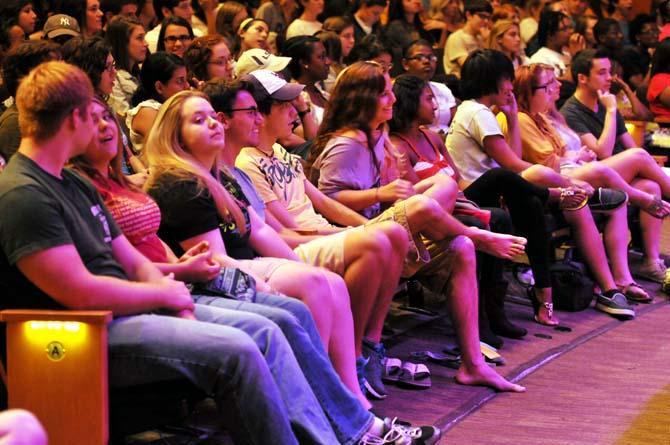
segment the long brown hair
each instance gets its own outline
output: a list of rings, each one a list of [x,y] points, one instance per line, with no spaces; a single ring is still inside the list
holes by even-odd
[[[207,95],[199,91],[182,91],[172,96],[161,106],[145,143],[146,158],[150,167],[150,175],[144,187],[146,191],[155,185],[157,178],[167,173],[183,180],[197,180],[201,191],[208,191],[211,195],[221,218],[227,221],[234,220],[240,232],[244,234],[246,230],[246,223],[238,202],[225,188],[219,180],[220,171],[225,169],[223,162],[216,160],[214,172],[210,172],[195,159],[181,141],[181,130],[184,119],[182,115],[184,104],[189,98],[201,98],[208,101]]]
[[[372,129],[370,125],[377,113],[378,101],[386,86],[386,81],[383,68],[378,63],[370,61],[359,61],[342,70],[336,82],[324,114],[323,120],[318,132],[308,160],[308,166],[311,166],[324,149],[328,141],[338,133],[348,130],[358,130],[363,132],[366,136],[368,147],[377,166],[377,161],[374,154],[372,136]]]

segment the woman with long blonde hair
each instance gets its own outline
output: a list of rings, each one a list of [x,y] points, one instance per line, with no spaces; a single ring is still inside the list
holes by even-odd
[[[355,354],[352,317],[348,291],[342,278],[332,272],[300,263],[298,257],[270,226],[266,225],[249,204],[240,187],[219,159],[225,143],[224,129],[204,94],[192,91],[175,94],[161,107],[145,145],[151,173],[145,187],[161,208],[162,218],[159,235],[178,254],[204,241],[208,242],[214,260],[225,266],[236,266],[254,277],[260,290],[268,291],[272,288],[306,303],[313,315],[323,343],[344,383],[359,399],[364,406],[370,406],[361,392],[355,370]]]
[[[487,42],[487,48],[493,49],[503,52],[512,62],[515,69],[519,66],[526,64],[528,60],[523,51],[519,25],[518,22],[504,19],[496,21],[492,26]]]

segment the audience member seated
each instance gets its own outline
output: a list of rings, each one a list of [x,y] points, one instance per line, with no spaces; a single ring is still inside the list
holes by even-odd
[[[2,66],[2,78],[4,85],[12,99],[11,104],[0,116],[0,154],[7,162],[18,149],[21,141],[21,133],[19,127],[19,112],[14,99],[21,79],[25,76],[34,68],[43,62],[60,58],[59,47],[54,43],[46,41],[25,41],[16,46],[6,54]]]
[[[524,10],[525,8],[525,17],[519,22],[520,29],[520,33],[523,43],[526,44],[530,41],[532,37],[536,35],[538,28],[538,24],[541,12],[545,2],[542,0],[526,0]]]
[[[93,136],[103,140],[96,126],[100,117],[90,113],[93,88],[84,72],[63,62],[48,62],[33,70],[22,82],[17,92],[21,131],[24,137],[19,150],[0,177],[0,244],[2,248],[3,308],[70,309],[103,309],[112,311],[116,317],[108,327],[110,387],[115,388],[183,377],[212,397],[220,407],[227,406],[238,421],[227,424],[235,440],[293,444],[304,441],[311,443],[336,442],[338,438],[300,369],[286,340],[276,325],[262,319],[247,327],[255,330],[252,336],[225,324],[226,311],[211,306],[195,305],[186,286],[169,275],[165,276],[133,247],[121,233],[95,189],[77,175],[62,168],[66,159],[84,153]],[[371,414],[366,413],[354,421],[350,431],[363,432],[372,424]],[[331,413],[348,430],[351,411]],[[342,409],[340,402],[331,404],[334,410]],[[139,358],[144,364],[140,367],[134,366]]]
[[[667,122],[670,121],[670,37],[661,42],[655,50],[651,65],[649,86],[647,92],[647,99],[649,102],[649,108],[656,118],[660,118]]]
[[[137,0],[137,18],[141,21],[142,25],[147,32],[154,28],[157,23],[157,16],[155,6],[153,0]]]
[[[419,40],[411,43],[405,51],[403,62],[403,67],[406,73],[420,78],[428,83],[437,106],[434,122],[427,127],[431,130],[446,135],[457,104],[456,100],[450,89],[444,83],[432,81],[437,65],[437,59],[432,50],[430,43],[424,40]]]
[[[427,23],[423,23],[420,15],[423,10],[423,5],[421,0],[390,0],[388,8],[387,24],[384,30],[384,35],[386,43],[392,52],[394,68],[390,74],[394,76],[402,72],[401,62],[403,49],[407,47],[411,42],[420,39],[428,40],[432,45],[435,41],[430,32],[431,26]]]
[[[556,78],[570,80],[570,75],[568,68],[574,55],[585,47],[585,41],[584,37],[577,33],[573,33],[573,25],[570,17],[560,12],[545,9],[540,16],[540,22],[537,35],[539,48],[530,58],[530,63],[543,63],[554,67]]]
[[[249,17],[249,16],[246,6],[235,1],[225,1],[218,6],[216,14],[215,29],[216,33],[226,38],[226,42],[230,48],[233,48],[237,38],[236,35],[241,23]]]
[[[124,119],[127,112],[130,108],[130,102],[132,97],[139,85],[140,64],[145,60],[148,52],[144,28],[137,19],[121,16],[117,16],[108,24],[105,37],[112,49],[112,55],[116,65],[116,78],[108,102],[117,115]]]
[[[224,170],[217,171],[213,166],[221,166],[219,159],[225,138],[222,127],[205,96],[194,92],[181,92],[166,102],[148,137],[145,150],[151,173],[145,188],[157,202],[162,214],[158,235],[179,255],[201,242],[206,240],[212,252],[212,259],[222,265],[236,267],[251,275],[261,291],[276,290],[306,303],[313,315],[326,350],[333,355],[335,366],[346,385],[360,400],[364,401],[356,375],[352,318],[348,291],[342,278],[332,272],[302,263],[297,255],[277,234],[274,230],[260,219],[244,196],[234,179]]]
[[[298,95],[300,89],[277,78],[270,71],[255,71],[240,82],[232,84],[210,83],[204,90],[211,97],[215,110],[221,114],[226,128],[226,146],[222,160],[233,170],[236,163],[251,179],[254,202],[268,222],[305,263],[327,268],[343,277],[349,290],[354,314],[355,345],[359,371],[359,379],[365,378],[364,387],[374,398],[383,398],[387,393],[381,383],[383,348],[380,344],[382,326],[398,281],[407,246],[404,232],[401,226],[393,224],[382,224],[348,230],[331,224],[318,213],[325,214],[344,227],[362,225],[366,220],[355,212],[324,196],[305,177],[299,157],[287,153],[278,141],[291,132],[291,123],[295,118],[295,110],[287,100]],[[286,173],[279,176],[272,173],[279,169]]]
[[[151,53],[161,50],[158,48],[162,26],[162,22],[171,17],[178,17],[184,19],[191,27],[191,32],[196,38],[204,34],[198,29],[193,29],[192,25],[193,9],[189,0],[155,0],[155,11],[158,19],[161,23],[146,33],[146,42]]]
[[[83,37],[90,37],[102,32],[103,28],[103,21],[104,13],[100,8],[100,4],[99,0],[57,0],[52,3],[51,12],[68,15],[75,18],[80,26]]]
[[[580,16],[575,23],[575,32],[583,36],[585,40],[585,49],[592,49],[597,46],[597,42],[594,35],[594,29],[595,25],[598,21],[598,17],[586,16]]]
[[[297,8],[297,0],[272,0],[263,3],[258,9],[256,13],[256,17],[264,20],[269,26],[270,35],[274,34],[274,39],[278,36],[283,36]]]
[[[448,178],[429,178],[416,186],[400,178],[386,185],[381,184],[382,165],[386,138],[380,131],[382,125],[392,117],[394,99],[390,78],[378,64],[373,62],[358,62],[345,69],[336,85],[313,151],[311,160],[319,189],[328,196],[377,222],[392,220],[403,224],[410,242],[410,249],[402,276],[418,275],[435,292],[446,293],[451,315],[454,319],[463,362],[456,375],[456,381],[462,384],[490,386],[501,391],[525,391],[523,387],[508,382],[485,364],[480,353],[477,315],[477,286],[474,248],[508,259],[523,250],[525,239],[464,226],[444,210],[443,204],[428,196],[415,193],[429,191],[441,202],[453,201],[456,194],[456,184]],[[401,200],[382,213],[380,203],[392,204]]]
[[[619,25],[619,27],[623,35],[623,45],[630,45],[631,41],[629,37],[630,24],[629,19],[630,19],[633,6],[633,0],[619,0],[610,4],[613,6],[613,11],[609,14],[609,18],[615,20]]]
[[[466,23],[464,27],[454,32],[448,37],[444,51],[444,56],[443,60],[445,73],[461,78],[461,68],[468,55],[475,50],[484,47],[486,38],[491,24],[491,20],[492,8],[490,2],[483,0],[474,0],[466,3],[465,12]]]
[[[268,43],[269,27],[265,20],[248,18],[240,24],[236,40],[237,44],[234,51],[238,58],[244,52],[250,49],[261,49],[267,51],[271,48]]]
[[[322,121],[325,107],[329,99],[329,94],[319,87],[319,83],[327,79],[329,73],[331,61],[327,55],[324,46],[318,38],[313,36],[300,36],[287,40],[283,55],[292,58],[288,66],[290,72],[293,80],[305,86],[304,91],[308,97],[311,110],[315,118],[317,127]]]
[[[596,49],[607,54],[610,59],[619,61],[620,63],[624,63],[619,56],[619,52],[622,50],[624,42],[624,35],[621,29],[619,21],[609,18],[605,18],[598,20],[593,29],[594,38],[597,44]]]
[[[0,53],[11,49],[28,38],[35,28],[37,17],[33,9],[33,0],[6,0],[0,7]]]
[[[355,44],[354,29],[353,22],[347,17],[336,16],[325,19],[323,31],[331,31],[336,34],[340,42],[340,53],[339,57],[331,57],[331,66],[329,79],[325,82],[327,91],[331,91],[334,84],[335,79],[346,65],[344,61],[348,58]],[[332,82],[330,81],[332,77]]]
[[[43,28],[43,33],[42,38],[56,43],[62,45],[74,37],[78,37],[82,34],[78,23],[75,18],[62,14],[55,14],[48,18]]]
[[[186,69],[182,59],[175,55],[164,52],[159,52],[149,55],[143,64],[140,77],[140,86],[134,94],[131,103],[132,107],[126,115],[126,125],[129,130],[130,140],[136,153],[142,153],[144,143],[157,115],[162,103],[178,92],[189,89]]]
[[[104,22],[106,23],[110,21],[114,16],[118,15],[133,16],[138,17],[138,4],[137,0],[100,0],[100,8],[104,14]]]
[[[522,50],[520,33],[518,23],[510,20],[497,20],[492,27],[485,47],[503,52],[512,62],[515,69],[519,66],[528,63],[528,59]]]
[[[212,78],[221,77],[227,79],[233,79],[233,71],[234,61],[228,46],[225,40],[222,36],[214,34],[196,38],[187,49],[184,55],[184,62],[187,68],[189,82],[195,87],[199,87]]]
[[[544,166],[533,165],[521,159],[521,144],[516,102],[513,92],[514,69],[508,58],[498,51],[485,49],[472,53],[464,64],[462,92],[467,99],[458,108],[446,141],[446,146],[464,181],[473,182],[491,168],[502,167],[520,175],[529,182],[539,185],[566,188],[560,193],[559,202],[569,198],[568,203],[563,205],[563,215],[572,228],[575,240],[604,294],[599,296],[596,308],[604,312],[617,316],[634,317],[634,311],[627,301],[625,296],[619,292],[608,265],[604,247],[587,204],[587,195],[593,195],[593,189],[587,183],[565,177]],[[633,281],[628,269],[627,256],[627,240],[619,235],[627,230],[626,209],[623,198],[617,202],[618,208],[611,213],[605,233],[612,263],[618,282],[627,284]],[[544,289],[537,288],[533,298],[537,299],[535,306],[540,310],[538,319],[545,324],[554,325],[558,323],[553,314],[551,288],[546,280]],[[505,119],[506,139],[491,109],[497,105]]]
[[[386,73],[389,73],[393,67],[393,62],[391,49],[378,37],[373,34],[363,38],[361,42],[356,44],[350,55],[348,62],[350,64],[357,61],[374,61],[380,64]]]
[[[387,0],[358,0],[352,7],[352,18],[354,25],[354,38],[357,45],[367,36],[372,34],[380,36],[382,31],[381,26],[380,19],[385,10],[387,4]]]
[[[555,102],[558,96],[559,86],[551,67],[543,65],[530,65],[517,70],[514,85],[516,97],[519,101],[519,120],[523,159],[529,162],[543,164],[566,176],[586,181],[594,187],[607,187],[622,190],[628,195],[630,202],[646,212],[640,218],[645,255],[641,271],[644,276],[661,283],[664,279],[666,268],[659,254],[660,243],[661,219],[668,214],[670,206],[660,199],[670,191],[670,180],[654,162],[636,154],[634,150],[627,150],[597,162],[595,153],[582,145],[580,139],[566,124],[562,116],[555,110]],[[662,181],[660,185],[666,193],[659,193],[659,184],[652,181],[654,176]],[[651,172],[653,178],[645,179]],[[640,287],[632,283],[632,287]]]
[[[187,48],[194,39],[194,35],[193,30],[189,22],[182,18],[177,16],[172,16],[164,19],[161,25],[157,43],[156,52],[164,51],[183,58],[185,52]]]
[[[440,30],[440,35],[438,40],[437,38],[437,48],[444,48],[448,36],[464,26],[465,22],[464,14],[461,8],[461,4],[460,0],[431,0],[429,5],[428,16],[431,20],[442,22],[444,23],[444,29]]]
[[[393,90],[396,100],[393,111],[393,117],[389,123],[391,141],[396,149],[400,150],[399,159],[408,158],[413,168],[402,172],[402,178],[416,184],[425,178],[444,174],[459,182],[459,175],[444,146],[443,137],[424,126],[432,124],[436,113],[437,103],[428,82],[421,78],[410,75],[402,75],[394,80]],[[478,253],[479,315],[479,334],[482,341],[496,348],[500,348],[504,342],[494,334],[515,338],[523,337],[527,331],[512,324],[507,320],[503,308],[507,285],[502,278],[502,260],[486,254]],[[457,201],[454,216],[466,225],[487,229],[500,233],[510,233],[512,228],[509,215],[497,206],[485,208],[485,212],[479,212],[476,205],[471,205],[462,199]],[[492,187],[488,194],[493,205],[504,193],[507,184],[496,183],[493,177],[507,175],[513,177],[512,183],[525,182],[520,177],[511,172],[499,169],[483,175],[480,179],[488,177]],[[521,187],[514,190],[508,197],[515,201],[529,195],[528,191],[535,191],[536,187],[528,184],[525,188]],[[466,188],[466,195],[459,194],[459,198],[475,199],[467,194],[481,186],[477,185],[471,188]],[[532,256],[530,250],[537,239],[532,242],[529,236],[528,255]],[[542,243],[546,243],[546,232],[542,232]],[[529,225],[520,221],[518,225],[522,227]],[[484,184],[488,180],[482,180],[479,184]],[[488,211],[488,217],[484,216]]]
[[[623,65],[623,80],[630,85],[633,90],[648,86],[649,79],[648,75],[652,57],[655,50],[659,43],[658,38],[659,30],[657,22],[655,17],[647,14],[640,14],[631,21],[629,31],[632,45],[624,48],[621,53],[621,59],[627,61]]]
[[[84,154],[76,157],[73,162],[77,171],[89,178],[103,198],[106,205],[125,237],[164,274],[173,273],[176,279],[191,283],[208,282],[220,274],[220,264],[211,260],[211,254],[206,243],[197,244],[179,259],[157,236],[160,220],[160,209],[150,197],[126,181],[120,169],[122,150],[118,140],[119,128],[114,117],[102,102],[94,102],[93,113],[98,117],[98,137],[94,137]],[[309,383],[319,400],[329,401],[332,396],[342,397],[345,405],[354,410],[351,417],[358,418],[370,404],[365,399],[363,405],[359,404],[342,384],[327,358],[314,322],[306,306],[294,299],[279,295],[256,292],[252,301],[239,300],[209,295],[192,295],[195,303],[229,310],[237,315],[230,325],[245,331],[246,324],[254,319],[249,313],[268,318],[279,326],[289,343]],[[321,402],[327,412],[329,402]],[[204,287],[197,287],[198,292]]]
[[[318,16],[323,12],[324,6],[324,0],[297,0],[298,2],[297,18],[290,22],[286,31],[286,38],[287,40],[297,36],[312,36],[318,31],[322,29],[322,23],[318,20]]]

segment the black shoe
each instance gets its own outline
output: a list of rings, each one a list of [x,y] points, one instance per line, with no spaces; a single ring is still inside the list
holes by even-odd
[[[484,290],[488,295],[485,309],[487,313],[489,324],[492,332],[500,336],[509,338],[518,339],[524,337],[527,333],[526,329],[515,325],[508,320],[504,311],[504,302],[508,286],[507,282],[504,281]]]
[[[487,306],[490,301],[486,301],[487,296],[480,293],[481,297],[479,300],[478,316],[479,336],[480,340],[498,349],[502,347],[504,342],[501,338],[495,335],[491,329],[490,323],[487,314]]]
[[[364,367],[364,383],[367,393],[376,399],[383,399],[387,397],[387,391],[382,381],[383,369],[383,360],[385,357],[385,350],[382,343],[375,343],[364,338],[363,343],[363,355],[367,358],[367,362]]]
[[[605,212],[617,209],[628,201],[628,195],[624,192],[619,190],[599,187],[595,189],[594,194],[589,198],[588,203],[589,208],[594,212]]]

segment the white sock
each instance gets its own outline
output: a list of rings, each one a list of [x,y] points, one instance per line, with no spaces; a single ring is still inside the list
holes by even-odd
[[[379,437],[381,437],[383,433],[384,429],[384,421],[378,417],[375,416],[373,422],[373,423],[367,432],[369,434]]]

